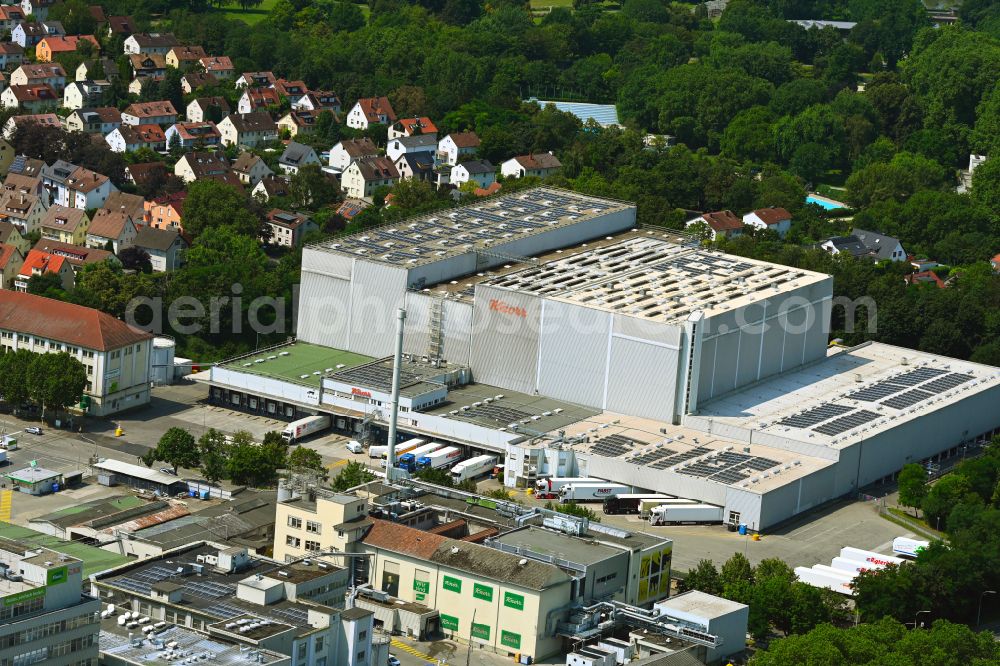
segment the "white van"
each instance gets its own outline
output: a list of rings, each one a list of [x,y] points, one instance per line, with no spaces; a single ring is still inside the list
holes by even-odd
[[[346,443],[346,448],[352,453],[358,454],[363,452],[364,448],[361,443],[356,440],[351,440]]]

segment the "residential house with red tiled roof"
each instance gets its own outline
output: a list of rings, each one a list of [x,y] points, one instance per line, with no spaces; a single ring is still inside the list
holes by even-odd
[[[480,145],[480,140],[476,133],[471,131],[464,132],[453,132],[438,141],[438,159],[442,164],[452,166],[465,159],[474,156]]]
[[[272,88],[258,87],[246,89],[238,101],[237,108],[237,113],[249,113],[260,110],[264,110],[268,107],[276,107],[280,105],[280,99],[276,90]]]
[[[168,150],[176,145],[182,148],[203,148],[218,145],[221,140],[221,135],[214,122],[210,121],[192,122],[176,123],[168,128],[165,132]]]
[[[93,46],[95,52],[100,53],[100,44],[93,35],[84,35],[62,36],[54,35],[56,36],[48,36],[40,40],[35,48],[36,61],[41,62],[52,62],[56,56],[76,52],[81,41],[89,41]]]
[[[118,191],[111,193],[101,210],[112,211],[121,211],[130,217],[137,226],[143,225],[145,219],[144,215],[146,200],[140,195]],[[134,164],[127,168],[127,173],[134,174],[136,166],[145,166],[156,165],[165,172],[166,168],[162,162],[153,162],[155,163]],[[131,175],[130,180],[137,184],[141,184],[141,179]]]
[[[5,108],[12,109],[21,109],[33,113],[39,113],[43,110],[57,108],[61,102],[61,98],[53,88],[45,83],[40,85],[11,85],[0,94],[0,101]]]
[[[178,192],[158,197],[145,202],[145,225],[157,229],[173,229],[183,232],[183,227],[182,223],[184,202],[187,196],[187,192]]]
[[[103,209],[97,209],[86,235],[85,243],[87,247],[109,249],[116,254],[122,250],[132,245],[137,233],[136,224],[128,214],[122,211],[110,211]]]
[[[13,288],[17,291],[26,292],[31,278],[47,273],[54,273],[59,276],[63,289],[68,291],[73,288],[75,276],[72,267],[65,258],[32,249],[25,258],[18,273],[13,282]]]
[[[44,64],[34,63],[28,63],[20,66],[10,74],[10,85],[26,86],[47,84],[57,91],[62,91],[66,83],[66,72],[60,63],[48,63]]]
[[[11,31],[19,24],[25,21],[26,15],[19,5],[0,5],[0,30],[7,31]]]
[[[12,289],[14,286],[14,280],[19,275],[23,265],[24,257],[20,249],[13,245],[5,243],[0,243],[0,289]]]
[[[235,75],[235,70],[231,59],[227,56],[208,56],[200,59],[199,63],[203,70],[217,79],[232,79]]]
[[[123,124],[131,125],[152,124],[167,126],[171,125],[177,121],[177,112],[173,105],[170,101],[162,101],[140,102],[131,104],[122,111]]]
[[[357,129],[366,130],[372,124],[383,124],[390,125],[398,119],[388,99],[384,97],[363,98],[358,100],[347,115],[345,125]]]
[[[310,134],[314,131],[319,114],[311,111],[304,110],[298,111],[292,110],[287,113],[276,123],[279,130],[286,131],[292,139],[300,135]]]
[[[144,147],[156,151],[166,150],[166,137],[164,132],[158,124],[141,124],[136,126],[124,124],[108,134],[105,139],[113,153],[132,152]]]
[[[10,350],[25,349],[42,353],[67,352],[82,362],[86,368],[88,383],[80,406],[85,412],[97,416],[103,416],[149,403],[150,398],[152,334],[131,327],[110,315],[94,309],[30,294],[0,290],[0,344]]]
[[[198,63],[203,58],[208,57],[203,47],[197,45],[193,46],[183,45],[185,46],[176,46],[172,48],[166,53],[165,58],[166,65],[173,68],[181,69]]]
[[[305,95],[309,93],[309,89],[303,81],[288,80],[280,78],[275,81],[274,87],[280,96],[285,98],[292,104],[294,104],[302,99]]]
[[[68,261],[76,276],[86,266],[103,262],[120,263],[115,255],[111,252],[103,249],[65,243],[43,237],[31,248],[34,250],[61,257]]]
[[[555,173],[562,167],[561,163],[552,152],[539,153],[519,156],[514,157],[501,163],[501,175],[505,177],[521,178],[527,176],[546,177]]]
[[[62,127],[59,116],[53,113],[43,113],[39,114],[30,114],[11,116],[4,125],[3,132],[4,139],[11,139],[15,133],[29,124],[33,124],[57,128]]]
[[[720,237],[734,237],[742,234],[744,224],[742,219],[731,211],[726,210],[722,211],[709,212],[686,221],[685,227],[693,231],[702,229],[708,238],[713,241]]]
[[[783,238],[790,230],[792,218],[791,214],[785,209],[780,207],[769,207],[755,210],[743,215],[743,224],[749,226],[759,229],[773,231]]]
[[[431,120],[426,117],[410,117],[408,118],[402,118],[393,123],[388,129],[388,139],[392,139],[404,136],[412,136],[416,134],[437,134],[438,130]]]

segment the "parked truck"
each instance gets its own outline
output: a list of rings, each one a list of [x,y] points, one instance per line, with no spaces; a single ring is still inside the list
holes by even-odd
[[[450,466],[462,460],[463,454],[461,447],[453,446],[448,446],[416,459],[416,469],[435,469]]]
[[[902,564],[905,560],[890,555],[886,555],[872,551],[868,551],[851,547],[842,547],[840,555],[841,558],[855,560],[867,564],[868,568],[884,567],[890,564],[894,564],[898,565]]]
[[[651,512],[655,507],[665,505],[690,505],[701,504],[702,502],[698,500],[679,498],[668,498],[666,499],[645,499],[640,501],[639,506],[639,516],[645,519],[649,518]]]
[[[898,537],[893,540],[892,549],[895,556],[906,558],[915,559],[921,551],[929,547],[930,543],[929,541],[918,540],[904,537]]]
[[[554,499],[558,498],[560,490],[566,485],[573,483],[607,483],[607,481],[598,478],[588,477],[548,477],[536,481],[536,491],[535,495],[536,499]]]
[[[281,434],[283,440],[288,444],[294,443],[308,436],[326,429],[330,427],[331,421],[329,415],[315,415],[294,421],[288,424]]]
[[[438,442],[432,442],[420,446],[403,454],[398,460],[397,467],[405,470],[411,473],[415,472],[417,468],[417,460],[431,454],[445,445]]]
[[[820,564],[811,568],[805,567],[796,567],[794,571],[799,580],[814,587],[829,589],[848,596],[853,596],[853,576],[850,572],[834,570],[830,567],[824,567]]]
[[[589,482],[587,483],[573,483],[565,485],[559,490],[559,501],[563,503],[572,501],[579,502],[597,502],[616,495],[629,493],[633,490],[630,486],[608,482],[597,483]]]
[[[369,458],[381,458],[387,454],[388,449],[388,445],[379,445],[375,446],[370,446],[368,452]]]
[[[467,479],[473,479],[492,472],[497,462],[497,457],[492,455],[482,455],[460,462],[452,467],[451,472],[452,481],[457,484]]]
[[[721,523],[723,518],[723,507],[706,504],[665,504],[653,508],[650,513],[650,525],[664,525],[680,523]]]
[[[419,438],[414,438],[399,443],[396,445],[394,453],[396,458],[396,460],[392,462],[397,464],[401,457],[407,453],[427,444],[427,440]],[[382,454],[381,458],[386,459],[388,455],[388,446]]]
[[[608,515],[621,514],[638,514],[643,501],[669,500],[669,496],[654,494],[621,494],[606,498],[604,500],[602,509],[604,513]]]

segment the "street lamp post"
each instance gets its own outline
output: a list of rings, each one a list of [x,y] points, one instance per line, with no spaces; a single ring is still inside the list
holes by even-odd
[[[932,612],[928,610],[919,610],[915,615],[914,625],[914,629],[918,628],[918,618],[920,614],[928,613]]]
[[[976,627],[978,628],[981,623],[981,613],[983,601],[984,597],[989,594],[997,594],[997,591],[993,590],[986,590],[981,593],[978,606],[977,615]]]

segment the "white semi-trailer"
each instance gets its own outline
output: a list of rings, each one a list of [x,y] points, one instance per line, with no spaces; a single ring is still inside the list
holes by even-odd
[[[821,565],[816,565],[812,568],[802,567],[796,567],[794,571],[801,582],[820,588],[825,588],[849,596],[853,596],[853,589],[852,585],[854,576],[846,571],[840,571]]]
[[[329,415],[314,415],[297,420],[288,424],[281,434],[282,438],[287,444],[291,444],[303,438],[326,429],[330,427],[331,421]]]
[[[464,454],[461,448],[456,446],[450,446],[441,448],[420,457],[416,459],[414,464],[416,470],[425,469],[436,469],[453,465],[461,460]]]
[[[840,557],[859,561],[868,564],[870,569],[873,565],[884,567],[890,564],[900,565],[906,561],[900,558],[871,551],[864,550],[851,547],[845,547],[841,549]]]
[[[856,575],[861,572],[871,570],[880,570],[885,568],[885,565],[878,564],[840,557],[835,557],[831,562],[831,566],[835,569]]]
[[[458,463],[451,468],[451,477],[453,482],[457,484],[467,479],[474,479],[489,473],[495,468],[497,461],[497,457],[490,455],[481,455]]]
[[[632,489],[630,486],[608,482],[583,482],[564,485],[559,492],[560,503],[572,501],[581,502],[602,501],[608,498],[621,494],[631,493]]]
[[[706,504],[663,504],[650,509],[650,525],[663,525],[679,523],[721,523],[723,518],[723,507]]]
[[[892,549],[894,555],[905,558],[915,559],[919,554],[923,550],[930,546],[930,542],[903,537],[898,537],[893,540]]]
[[[606,481],[598,478],[588,477],[550,477],[536,480],[536,490],[544,492],[557,493],[566,485],[573,483],[606,483]]]

